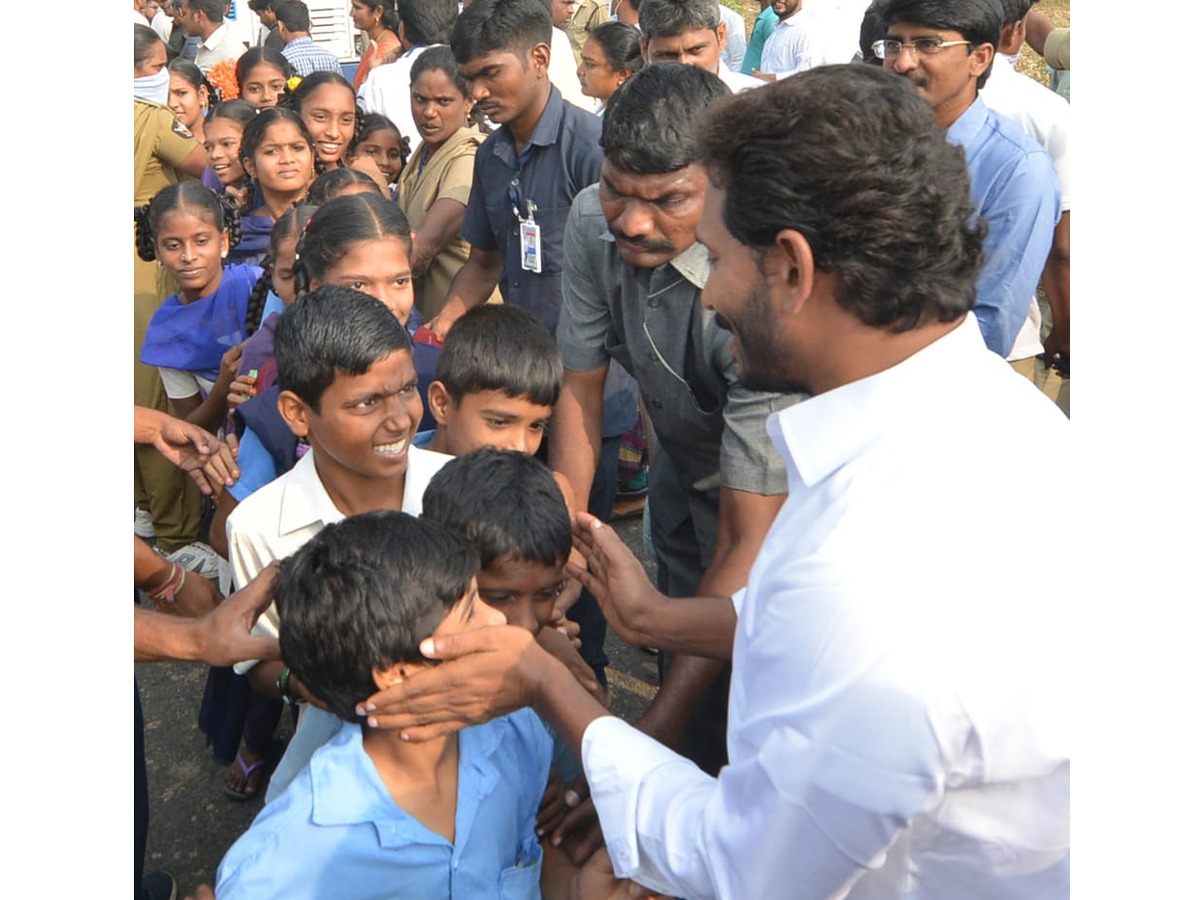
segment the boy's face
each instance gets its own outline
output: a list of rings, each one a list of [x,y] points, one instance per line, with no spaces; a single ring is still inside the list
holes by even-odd
[[[446,635],[466,632],[493,625],[502,625],[506,623],[504,615],[484,601],[478,588],[476,579],[472,579],[465,593],[434,630],[432,635]]]
[[[477,579],[479,594],[486,603],[503,614],[508,624],[524,628],[536,636],[548,623],[554,614],[554,603],[564,588],[566,576],[562,565],[548,566],[536,561],[503,557],[492,561],[488,567],[480,571]]]
[[[409,449],[423,410],[411,354],[406,350],[396,350],[376,360],[362,375],[338,374],[320,398],[320,413],[315,411],[290,391],[282,391],[279,402],[280,411],[292,431],[312,444],[320,474],[327,487],[337,491],[339,482],[346,484],[366,480],[384,480],[398,478],[406,472]]]
[[[537,100],[539,75],[544,76],[549,57],[547,44],[538,44],[526,54],[519,55],[509,50],[492,51],[459,66],[459,74],[467,81],[470,94],[480,112],[497,125],[511,123],[526,114]]]
[[[527,454],[537,453],[553,410],[551,406],[535,404],[526,396],[514,398],[501,391],[495,390],[464,394],[460,401],[455,402],[440,382],[433,382],[429,392],[431,410],[444,437],[442,447],[449,455],[460,456],[482,447],[517,451]]]

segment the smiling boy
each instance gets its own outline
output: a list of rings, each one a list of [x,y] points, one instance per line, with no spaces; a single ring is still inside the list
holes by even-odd
[[[421,511],[421,498],[430,477],[449,457],[411,446],[423,410],[408,331],[382,302],[350,288],[324,285],[296,300],[280,317],[273,344],[278,366],[279,411],[290,430],[312,449],[288,472],[249,496],[231,512],[227,522],[229,554],[235,588],[241,588],[268,563],[291,554],[325,527],[349,515],[378,510]],[[272,800],[336,729],[337,717],[319,708],[307,707],[266,794]],[[306,694],[303,686],[282,664],[247,662],[238,665],[260,692],[270,695]],[[255,633],[278,637],[279,615],[273,604],[255,625]]]

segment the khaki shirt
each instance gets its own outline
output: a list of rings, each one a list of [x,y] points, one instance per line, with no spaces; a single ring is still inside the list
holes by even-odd
[[[421,143],[409,159],[397,183],[398,202],[414,231],[419,230],[430,208],[440,199],[449,199],[467,205],[473,179],[475,153],[486,137],[474,128],[464,127],[455,132],[429,157],[422,170],[421,161],[426,145]],[[426,273],[414,282],[415,306],[427,321],[439,311],[454,277],[466,262],[470,252],[470,244],[460,236],[454,238],[435,258]],[[498,300],[498,293],[494,291],[492,301]]]
[[[576,60],[576,64],[580,65],[582,49],[589,33],[599,25],[609,21],[610,7],[609,0],[585,0],[577,8],[567,25],[566,29]]]

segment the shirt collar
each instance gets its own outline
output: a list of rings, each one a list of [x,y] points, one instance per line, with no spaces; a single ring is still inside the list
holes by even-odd
[[[818,483],[856,456],[888,430],[892,419],[910,414],[913,395],[925,394],[948,374],[970,369],[970,360],[987,351],[974,313],[968,313],[963,322],[941,338],[889,369],[813,397],[770,416],[767,423],[768,432],[779,453],[789,460],[804,483],[810,486]]]
[[[284,488],[280,506],[279,523],[279,534],[286,534],[315,524],[326,525],[341,521],[344,516],[335,506],[321,482],[315,466],[315,452],[311,450],[295,464]]]
[[[218,47],[227,30],[227,25],[223,22],[217,29],[215,29],[203,43],[204,48],[212,50]]]
[[[987,116],[987,107],[982,97],[977,94],[975,99],[971,104],[947,130],[947,139],[952,143],[962,146],[969,146],[979,131],[985,127]]]
[[[374,822],[382,847],[392,848],[417,843],[430,843],[431,836],[443,841],[395,803],[362,742],[362,725],[344,721],[340,730],[314,753],[309,766],[312,788],[312,819],[315,825],[335,826]],[[499,779],[499,772],[490,760],[500,743],[507,725],[504,718],[459,731],[459,779],[456,816],[456,845],[465,844],[479,804],[491,793]]]
[[[296,38],[289,42],[289,44],[294,44],[298,46],[305,46],[309,44],[313,44],[314,42],[310,35],[303,36],[305,37]]]

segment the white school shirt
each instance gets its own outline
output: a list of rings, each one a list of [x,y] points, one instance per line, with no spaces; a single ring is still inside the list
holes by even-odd
[[[972,314],[952,332],[889,370],[817,396],[770,417],[767,430],[787,462],[790,492],[738,597],[728,720],[729,763],[715,779],[611,715],[591,722],[583,737],[582,759],[616,873],[671,895],[688,897],[886,900],[1066,900],[1069,893],[1069,598],[1063,587],[1071,560],[1028,554],[1026,507],[1037,502],[1022,462],[1029,446],[1052,446],[1050,480],[1066,474],[1068,422],[1048,399],[985,346]]]
[[[314,454],[311,450],[288,472],[253,493],[237,506],[227,519],[226,528],[234,588],[240,590],[272,561],[283,559],[298,549],[323,528],[344,518],[327,493],[316,470]],[[423,494],[431,478],[453,456],[410,446],[401,511],[415,515],[421,515]],[[272,603],[253,625],[252,633],[277,638],[279,621],[276,605]],[[258,663],[258,659],[235,664],[235,671],[242,675]]]

